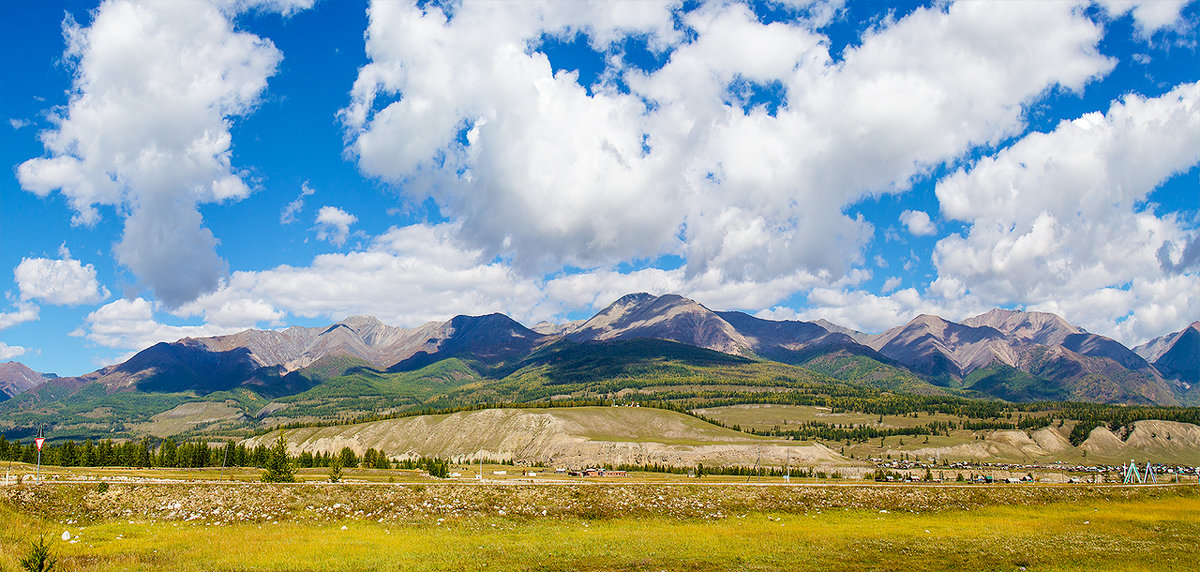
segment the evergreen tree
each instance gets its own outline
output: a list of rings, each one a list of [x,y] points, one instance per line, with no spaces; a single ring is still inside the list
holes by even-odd
[[[177,445],[173,439],[169,438],[162,443],[160,448],[158,465],[162,467],[176,467],[176,461]],[[85,446],[85,454],[90,445],[90,441]]]
[[[266,471],[262,477],[262,482],[295,482],[293,470],[288,456],[286,439],[280,434],[274,445],[270,449],[267,455],[265,466]]]
[[[342,474],[342,464],[340,456],[334,456],[331,461],[330,464],[329,478],[330,482],[335,483],[339,482]]]
[[[359,459],[354,451],[348,447],[344,447],[340,453],[340,461],[344,467],[352,468],[357,467],[359,463]]]

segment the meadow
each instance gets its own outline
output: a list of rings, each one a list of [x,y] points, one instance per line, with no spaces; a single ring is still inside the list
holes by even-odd
[[[387,483],[275,485],[221,482],[167,483],[47,483],[0,486],[0,570],[16,570],[32,539],[47,538],[61,570],[792,570],[819,569],[904,570],[1058,570],[1189,569],[1200,559],[1200,486],[890,485],[796,485],[627,483],[559,484],[457,484],[428,481],[424,483]]]

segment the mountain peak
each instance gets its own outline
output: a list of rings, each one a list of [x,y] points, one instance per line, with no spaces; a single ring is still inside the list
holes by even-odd
[[[853,339],[864,335],[864,333],[829,321],[823,318],[821,318],[813,322],[816,324],[831,332],[842,333],[851,336]]]
[[[1138,354],[1152,362],[1156,369],[1164,376],[1190,383],[1200,382],[1200,322],[1194,322],[1182,330],[1157,338],[1135,349]]]
[[[610,306],[615,305],[621,305],[623,306],[640,304],[649,300],[656,298],[654,295],[644,292],[635,293],[627,294],[614,301]]]
[[[974,327],[992,327],[1010,337],[1029,342],[1046,345],[1060,345],[1069,335],[1087,333],[1082,329],[1072,325],[1055,313],[1007,310],[997,308],[980,315],[964,320],[962,324]]]
[[[0,363],[0,401],[4,400],[39,386],[47,381],[47,377],[18,362],[10,361],[5,363]]]
[[[567,335],[569,339],[579,342],[625,338],[654,338],[678,342],[732,354],[742,354],[750,351],[751,345],[736,329],[718,315],[702,305],[688,298],[675,294],[656,296],[644,293],[625,295]]]
[[[483,330],[509,329],[522,334],[531,331],[505,314],[499,313],[492,313],[484,315],[475,316],[459,315],[452,318],[448,323],[456,332],[464,329]]]
[[[377,327],[386,325],[376,317],[368,315],[353,315],[341,320],[339,324],[345,325],[357,331],[372,327]]]

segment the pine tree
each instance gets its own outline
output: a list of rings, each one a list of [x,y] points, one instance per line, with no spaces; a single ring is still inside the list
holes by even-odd
[[[340,481],[342,473],[342,463],[340,457],[334,456],[330,463],[329,479],[331,483],[336,483]]]
[[[265,465],[266,471],[262,477],[262,482],[295,482],[295,479],[292,467],[288,457],[286,440],[281,433],[275,443],[268,452]]]

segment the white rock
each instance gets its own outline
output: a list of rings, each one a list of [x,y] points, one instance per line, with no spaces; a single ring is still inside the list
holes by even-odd
[[[64,541],[68,541],[71,539],[71,535],[68,531],[64,530],[61,536],[62,540]]]

